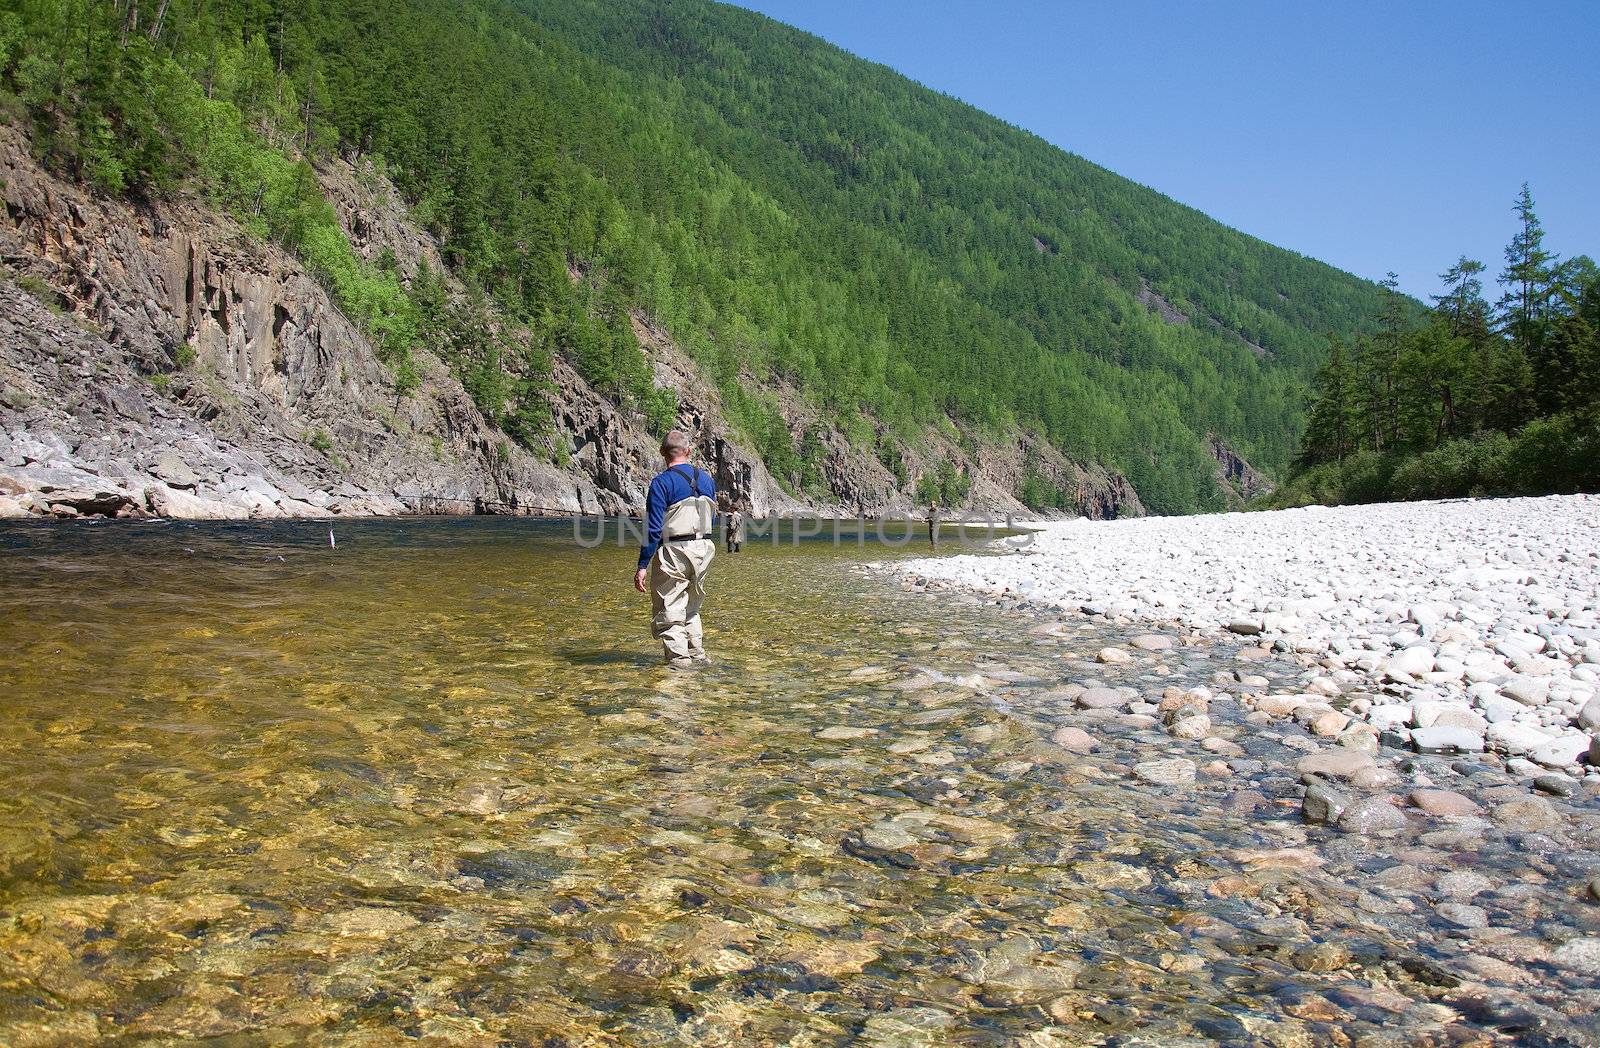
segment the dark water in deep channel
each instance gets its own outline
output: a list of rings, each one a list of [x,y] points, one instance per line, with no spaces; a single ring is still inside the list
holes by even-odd
[[[222,1043],[387,1043],[390,1034],[441,1043],[922,1044],[1184,1043],[1184,1038],[1307,1045],[1400,1029],[1403,1039],[1452,1043],[1485,1021],[1443,1001],[1423,974],[1448,955],[1431,924],[1364,880],[1397,865],[1381,848],[1312,861],[1289,778],[1202,780],[1186,791],[1130,783],[1125,764],[1156,756],[1210,757],[1153,731],[1101,726],[1103,750],[1080,758],[1044,741],[1070,710],[1052,688],[1092,679],[1149,693],[1254,673],[1290,679],[1292,667],[1237,660],[1237,646],[1186,645],[1115,668],[1089,662],[1099,647],[1125,638],[1109,623],[1052,621],[914,593],[858,570],[862,561],[926,553],[925,549],[759,543],[715,562],[706,617],[711,669],[678,675],[657,666],[645,599],[630,589],[633,549],[575,547],[569,525],[483,518],[337,522],[335,550],[322,523],[26,525],[0,527],[0,962],[0,1044],[223,1037]]]

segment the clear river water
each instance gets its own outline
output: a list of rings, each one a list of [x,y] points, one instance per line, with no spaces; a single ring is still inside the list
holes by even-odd
[[[576,546],[569,525],[479,518],[387,521],[320,523],[21,525],[0,528],[0,1043],[427,1044],[883,1044],[1490,1043],[1518,1014],[1462,1005],[1444,927],[1383,871],[1452,854],[1441,841],[1388,849],[1307,838],[1292,774],[1163,786],[1129,778],[1133,761],[1204,754],[1157,731],[1103,722],[1101,750],[1080,756],[1049,740],[1073,711],[1057,690],[1068,680],[1148,691],[1298,672],[1262,652],[1188,639],[1124,665],[1095,665],[1094,653],[1128,633],[1103,619],[1057,619],[944,594],[918,594],[862,564],[927,553],[924,546],[757,542],[714,563],[706,614],[709,669],[670,673],[647,635],[647,600],[631,590],[633,548]],[[1280,741],[1238,732],[1240,746],[1270,766]]]

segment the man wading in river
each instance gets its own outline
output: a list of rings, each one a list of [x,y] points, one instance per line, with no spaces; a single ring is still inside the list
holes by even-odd
[[[713,518],[716,507],[713,478],[689,462],[689,439],[683,431],[671,430],[665,435],[660,449],[668,467],[653,479],[648,490],[646,509],[647,532],[634,581],[637,590],[652,594],[652,635],[662,642],[667,663],[674,668],[690,668],[707,660],[702,645],[701,605],[704,597],[703,580],[714,556]]]

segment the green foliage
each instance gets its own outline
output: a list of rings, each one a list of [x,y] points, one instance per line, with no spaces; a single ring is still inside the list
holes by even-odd
[[[724,407],[730,422],[747,438],[779,484],[792,494],[799,493],[800,463],[787,422],[771,395],[753,393],[742,384],[736,384],[724,392]]]
[[[970,478],[950,460],[942,458],[937,467],[924,473],[918,480],[914,498],[920,503],[937,502],[941,508],[946,510],[960,506],[965,502],[971,486]]]
[[[38,300],[52,312],[60,314],[66,310],[60,296],[50,284],[33,274],[24,273],[15,277],[16,285]]]
[[[324,429],[318,428],[307,433],[304,438],[306,444],[324,455],[331,454],[334,446],[331,435]]]
[[[547,425],[539,357],[560,352],[603,393],[660,425],[674,412],[633,332],[632,317],[650,316],[715,379],[733,421],[785,485],[816,484],[818,456],[756,389],[788,384],[865,448],[887,432],[904,441],[957,420],[956,441],[1034,430],[1066,453],[1123,468],[1149,506],[1174,513],[1218,504],[1203,435],[1216,432],[1269,472],[1286,466],[1299,431],[1302,390],[1323,356],[1320,330],[1358,336],[1379,303],[1372,285],[1246,236],[953,100],[745,10],[700,1],[466,0],[448,5],[411,0],[171,0],[161,22],[124,33],[118,5],[80,0],[22,0],[0,20],[0,64],[50,162],[108,190],[172,187],[192,178],[249,227],[298,251],[378,344],[402,391],[414,385],[411,345],[441,344],[479,406],[525,445]],[[336,149],[372,159],[400,185],[417,218],[439,236],[450,273],[527,333],[477,336],[472,313],[431,315],[393,267],[361,263],[339,230],[309,167]],[[1171,324],[1143,303],[1160,294],[1189,320]]]
[[[644,398],[644,410],[652,431],[661,433],[671,428],[676,423],[678,412],[678,400],[675,391],[665,388],[650,388]]]
[[[1358,452],[1340,462],[1321,463],[1297,474],[1282,489],[1253,508],[1279,508],[1317,504],[1329,505],[1415,499],[1551,494],[1600,491],[1600,422],[1593,416],[1558,415],[1534,420],[1514,435],[1496,432],[1450,441],[1418,454]]]
[[[1485,471],[1485,489],[1495,492],[1525,495],[1600,491],[1600,419],[1591,413],[1585,416],[1561,415],[1537,419],[1518,433],[1504,453],[1487,465]]]
[[[1302,441],[1302,452],[1296,464],[1303,468],[1326,460],[1340,461],[1355,449],[1362,421],[1356,408],[1353,380],[1342,341],[1336,336],[1330,336],[1328,357],[1318,375],[1318,392],[1310,411]]]
[[[1447,288],[1423,322],[1413,324],[1391,296],[1374,334],[1360,338],[1352,361],[1335,338],[1322,372],[1293,478],[1266,504],[1285,505],[1599,490],[1595,420],[1600,417],[1600,270],[1584,255],[1564,263],[1542,248],[1543,233],[1526,184],[1515,204],[1519,227],[1506,251],[1507,267],[1499,279],[1506,290],[1493,310],[1482,297],[1482,263],[1463,257],[1440,277]]]
[[[876,445],[876,454],[880,461],[895,478],[897,489],[904,489],[909,480],[909,472],[900,443],[892,439],[880,438]]]
[[[394,367],[397,393],[408,394],[419,384],[409,352],[416,336],[416,315],[397,278],[358,259],[321,191],[309,160],[330,145],[295,95],[294,77],[281,74],[264,30],[246,34],[219,12],[208,22],[203,9],[177,4],[160,26],[173,34],[162,40],[156,28],[127,34],[118,6],[77,0],[28,0],[0,26],[0,42],[19,36],[24,46],[0,43],[5,78],[26,104],[47,160],[112,194],[134,187],[168,188],[184,177],[194,177],[215,202],[258,235],[276,240],[299,255],[327,285],[342,309],[372,338],[381,358]]]
[[[453,295],[443,278],[423,262],[412,280],[410,294],[418,316],[418,341],[447,362],[486,419],[527,449],[540,448],[551,427],[551,359],[548,351],[524,331],[506,331],[484,294],[475,288]],[[397,267],[380,261],[380,269],[391,270]]]
[[[1299,472],[1269,498],[1257,504],[1252,508],[1284,508],[1316,504],[1329,505],[1383,501],[1387,499],[1390,482],[1397,464],[1396,456],[1360,449],[1341,460],[1320,463]]]
[[[1029,469],[1024,475],[1019,494],[1019,500],[1030,509],[1037,511],[1052,509],[1068,509],[1076,507],[1076,499],[1033,469]]]
[[[1499,463],[1506,460],[1512,442],[1504,433],[1488,433],[1476,437],[1448,442],[1421,454],[1403,458],[1395,469],[1383,495],[1401,499],[1432,499],[1482,494],[1494,487]]]
[[[818,429],[812,427],[804,430],[796,454],[798,462],[797,473],[792,483],[794,489],[817,497],[826,497],[827,491],[823,467],[826,456],[826,449]]]
[[[391,355],[386,358],[391,363],[396,398],[410,397],[421,385],[421,376],[413,358],[407,353],[398,357]]]

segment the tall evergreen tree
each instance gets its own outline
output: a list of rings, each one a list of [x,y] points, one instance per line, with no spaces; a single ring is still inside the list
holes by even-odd
[[[1479,275],[1486,270],[1486,264],[1463,256],[1439,277],[1445,288],[1445,293],[1431,297],[1437,312],[1449,320],[1452,335],[1467,335],[1487,326],[1488,306],[1482,296],[1483,285]]]
[[[1310,411],[1300,453],[1296,465],[1301,469],[1323,462],[1339,462],[1356,449],[1358,419],[1354,385],[1346,358],[1344,344],[1336,335],[1330,334],[1328,356],[1318,376],[1318,394]]]
[[[1365,436],[1375,450],[1381,451],[1399,442],[1401,425],[1400,387],[1402,382],[1401,361],[1405,337],[1411,322],[1406,300],[1398,291],[1398,275],[1391,271],[1379,284],[1382,294],[1377,333],[1357,341],[1356,362],[1360,378],[1357,401],[1366,429]]]
[[[1514,205],[1520,227],[1505,250],[1506,267],[1498,279],[1506,290],[1497,304],[1502,328],[1518,348],[1530,355],[1537,353],[1548,325],[1550,300],[1554,291],[1557,257],[1543,248],[1544,230],[1534,210],[1534,203],[1529,185],[1524,183]]]
[[[1556,313],[1537,371],[1539,409],[1546,413],[1571,412],[1590,415],[1600,406],[1600,272],[1588,257],[1578,256],[1562,266]]]

